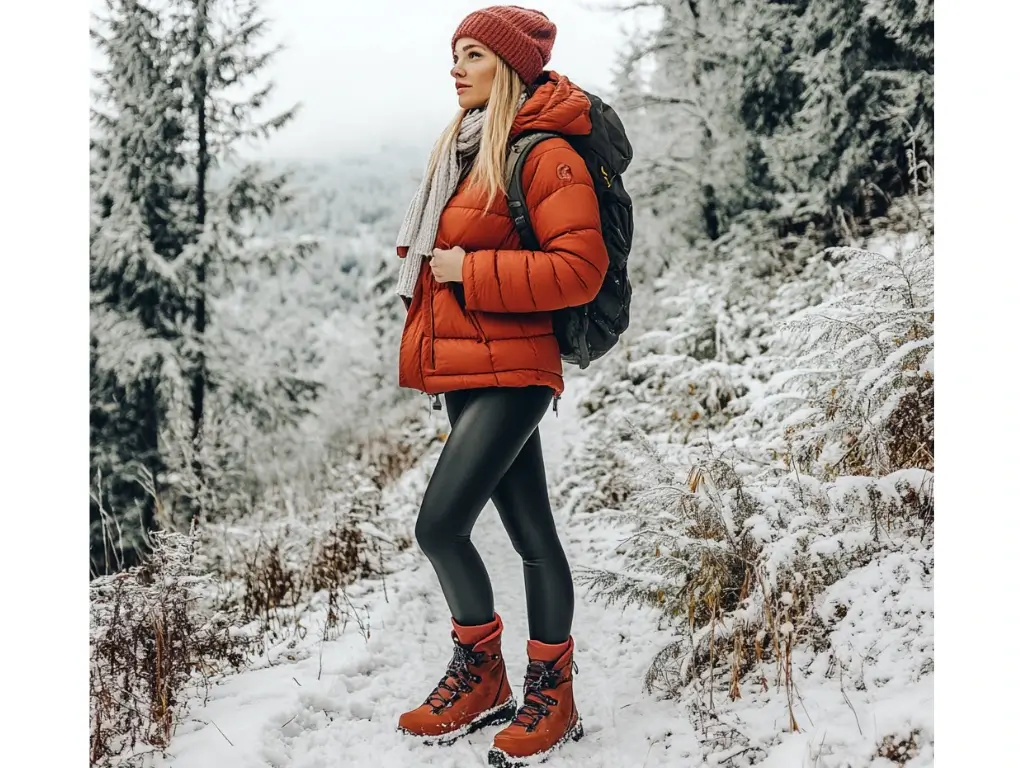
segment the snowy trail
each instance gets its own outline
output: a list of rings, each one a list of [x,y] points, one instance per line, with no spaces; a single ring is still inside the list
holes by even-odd
[[[486,753],[497,727],[487,728],[449,747],[429,747],[394,730],[399,713],[420,703],[441,676],[451,653],[450,618],[433,572],[425,558],[416,550],[406,554],[410,564],[387,578],[387,600],[379,584],[358,585],[349,595],[357,606],[367,605],[371,633],[368,641],[351,622],[340,638],[323,644],[310,637],[292,653],[297,660],[275,659],[274,665],[233,676],[212,691],[207,705],[193,710],[172,741],[168,756],[156,763],[177,768],[247,768],[251,766],[318,768],[437,766],[486,766]],[[683,766],[677,749],[693,739],[680,706],[642,694],[642,679],[653,655],[668,639],[656,626],[655,613],[646,609],[607,607],[589,601],[578,587],[574,625],[579,671],[574,685],[586,733],[582,742],[569,744],[546,765],[603,768]],[[526,660],[527,627],[521,563],[501,525],[495,509],[489,503],[474,531],[474,539],[492,578],[497,608],[506,625],[503,647],[518,701]],[[559,482],[559,461],[581,429],[568,391],[557,419],[549,412],[541,426],[550,487]],[[600,527],[568,526],[559,514],[559,530],[572,566],[585,561],[592,548],[613,546],[615,542],[599,540]]]

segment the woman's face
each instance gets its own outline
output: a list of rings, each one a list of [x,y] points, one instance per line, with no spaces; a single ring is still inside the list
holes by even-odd
[[[463,37],[456,41],[453,57],[454,64],[451,73],[455,81],[460,107],[467,110],[482,107],[487,104],[497,66],[497,57],[495,53],[478,41],[468,37]]]

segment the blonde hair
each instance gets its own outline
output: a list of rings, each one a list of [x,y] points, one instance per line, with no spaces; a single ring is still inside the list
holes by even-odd
[[[470,173],[470,185],[482,187],[487,194],[488,207],[499,194],[506,195],[505,178],[508,140],[525,86],[518,74],[502,59],[498,57],[496,70],[486,108],[480,146]],[[441,159],[446,156],[458,135],[466,110],[460,109],[434,146],[428,164],[427,175],[433,175]]]

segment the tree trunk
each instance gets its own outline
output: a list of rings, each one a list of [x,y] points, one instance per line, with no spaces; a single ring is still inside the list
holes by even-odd
[[[208,17],[207,0],[197,0],[195,36],[193,44],[193,60],[197,69],[195,84],[195,101],[197,108],[197,136],[198,140],[196,194],[196,219],[198,236],[202,237],[207,213],[206,184],[209,165],[209,157],[206,115],[208,79],[206,63],[203,59]],[[194,453],[193,465],[197,478],[202,482],[204,474],[200,457],[206,386],[204,336],[206,328],[206,289],[207,257],[204,251],[197,269],[197,293],[194,316],[194,328],[198,350],[192,385],[192,438]]]

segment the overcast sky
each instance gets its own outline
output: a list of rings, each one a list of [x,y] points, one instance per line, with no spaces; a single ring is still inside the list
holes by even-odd
[[[284,158],[320,158],[332,155],[369,152],[383,144],[429,145],[453,115],[458,106],[451,76],[450,39],[457,25],[470,12],[490,4],[487,0],[263,0],[262,6],[273,25],[272,40],[286,45],[267,71],[278,87],[269,109],[284,109],[301,101],[299,117],[263,146],[267,154]],[[599,92],[610,85],[614,63],[627,35],[638,23],[637,16],[600,10],[615,0],[519,0],[518,4],[542,10],[559,27],[549,67],[569,77],[585,88]],[[103,0],[89,0],[94,11],[103,12]]]
[[[281,156],[302,157],[366,151],[383,143],[428,143],[440,132],[458,107],[450,75],[450,38],[463,16],[489,3],[474,0],[265,0],[264,7],[286,48],[273,66],[272,75],[279,86],[276,103],[283,107],[300,100],[303,106],[299,117],[267,145],[270,153]],[[557,24],[558,32],[549,67],[567,75],[584,87],[598,89],[609,87],[614,59],[633,20],[596,9],[607,0],[520,0],[520,4],[542,10]]]
[[[267,113],[301,102],[299,117],[264,145],[260,153],[283,158],[322,158],[340,154],[360,154],[385,144],[429,145],[453,116],[458,104],[451,76],[450,39],[459,22],[470,12],[490,4],[487,0],[263,0],[262,7],[274,26],[270,42],[281,42],[285,48],[267,70],[278,87]],[[601,10],[616,0],[519,0],[518,4],[542,10],[559,27],[549,68],[566,75],[585,88],[599,92],[610,86],[615,59],[629,33],[647,17]],[[94,11],[103,12],[104,0],[89,0]]]

